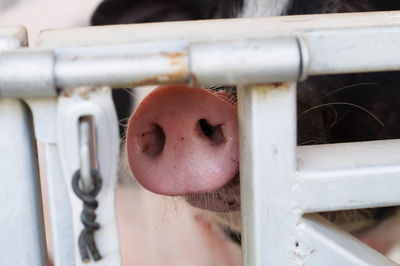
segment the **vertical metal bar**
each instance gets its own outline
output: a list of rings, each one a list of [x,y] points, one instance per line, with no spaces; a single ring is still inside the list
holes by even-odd
[[[49,143],[45,143],[45,150],[44,150],[46,165],[46,173],[48,196],[49,200],[50,218],[52,232],[53,250],[53,257],[55,265],[60,266],[71,266],[75,265],[74,252],[74,243],[72,219],[71,204],[69,198],[68,189],[62,172],[57,145]]]
[[[43,99],[39,98],[26,100],[33,113],[35,128],[35,132],[36,138],[44,145],[45,167],[45,171],[47,187],[48,201],[52,236],[53,252],[53,259],[56,266],[71,266],[75,265],[74,252],[74,242],[71,205],[69,198],[69,194],[68,185],[65,180],[62,172],[58,146],[57,145],[56,131],[57,123],[56,117],[57,113],[57,99]]]
[[[79,119],[79,129],[80,151],[80,164],[81,188],[85,193],[89,193],[93,186],[93,181],[91,175],[91,169],[95,169],[93,166],[95,152],[93,152],[94,140],[93,128],[93,122],[91,116],[84,116]]]
[[[242,238],[243,250],[243,266],[286,265],[296,260],[294,253],[296,246],[296,224],[301,215],[290,205],[292,201],[290,191],[294,183],[296,138],[296,83],[280,83],[278,84],[257,85],[246,87],[239,87],[238,92],[240,148],[241,199],[243,234]]]
[[[31,117],[29,109],[19,100],[0,100],[0,179],[1,183],[0,188],[0,209],[2,213],[0,219],[0,248],[1,252],[0,261],[0,265],[47,265],[47,256],[45,240],[39,176],[37,162],[36,143],[33,136],[33,131]]]

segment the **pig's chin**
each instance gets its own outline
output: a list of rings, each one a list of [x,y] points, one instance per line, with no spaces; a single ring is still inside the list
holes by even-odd
[[[195,207],[215,212],[234,212],[240,210],[240,178],[238,172],[227,184],[215,191],[211,192],[192,193],[185,196],[186,201],[191,205]]]

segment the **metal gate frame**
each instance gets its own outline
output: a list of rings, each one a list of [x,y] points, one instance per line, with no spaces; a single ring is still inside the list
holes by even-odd
[[[118,144],[117,125],[108,87],[186,83],[203,86],[219,84],[238,85],[241,175],[246,177],[241,180],[243,235],[243,266],[277,265],[394,265],[394,263],[318,216],[313,212],[399,205],[400,173],[399,140],[296,147],[296,82],[312,75],[400,70],[400,12],[376,12],[370,13],[340,14],[163,23],[94,27],[43,31],[35,48],[17,48],[20,43],[26,43],[26,32],[20,27],[0,28],[0,98],[24,98],[33,112],[36,138],[45,144],[45,150],[49,197],[56,265],[82,265],[76,247],[76,239],[82,227],[78,221],[82,205],[71,192],[69,181],[73,172],[80,167],[78,158],[79,150],[78,123],[80,117],[89,115],[94,117],[96,132],[106,132],[95,137],[99,140],[98,163],[103,176],[107,176],[106,192],[99,199],[105,207],[99,210],[99,219],[106,227],[96,236],[105,255],[98,265],[120,265],[113,202]],[[42,265],[45,251],[31,250],[38,255],[32,263],[25,257],[21,257],[20,265]],[[2,210],[15,210],[13,194],[7,189],[2,193],[10,200],[2,202]],[[12,149],[1,162],[0,169],[6,169],[5,175],[10,176],[13,172],[7,167]],[[11,242],[19,244],[21,235],[13,235],[12,239],[0,241],[1,248]],[[1,264],[8,265],[16,260],[11,254],[0,258]],[[3,188],[17,187],[16,176],[4,182]],[[41,235],[41,225],[27,228],[33,235]],[[23,219],[36,221],[40,225],[40,219],[32,215]],[[0,112],[0,119],[10,119],[9,113]],[[20,148],[27,147],[29,138],[25,137]],[[2,100],[2,108],[9,109],[3,102],[17,100]],[[27,126],[17,131],[29,132]],[[37,196],[35,190],[26,195]],[[2,224],[12,221],[2,218]],[[7,134],[16,129],[6,128]],[[40,236],[33,241],[41,242]],[[15,121],[26,121],[16,117]]]

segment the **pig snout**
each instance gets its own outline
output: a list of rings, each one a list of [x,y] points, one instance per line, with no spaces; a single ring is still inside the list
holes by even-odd
[[[228,94],[224,92],[216,92],[199,88],[191,88],[187,86],[160,86],[148,95],[136,109],[130,119],[127,134],[127,152],[129,164],[133,174],[142,186],[155,193],[174,196],[217,191],[231,181],[237,174],[239,170],[238,137],[238,122],[235,102],[230,100]]]

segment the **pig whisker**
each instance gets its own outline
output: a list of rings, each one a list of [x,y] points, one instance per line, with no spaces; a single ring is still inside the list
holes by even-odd
[[[359,83],[346,86],[342,87],[341,87],[335,90],[328,93],[322,97],[316,100],[316,102],[320,102],[323,99],[329,96],[346,89],[350,88],[363,86],[368,85],[379,85],[379,83],[377,82],[367,82],[363,83]]]
[[[127,128],[128,126],[126,122],[129,120],[129,117],[125,118],[123,118],[118,120],[118,123],[120,127],[122,127]]]
[[[339,121],[341,120],[338,120],[338,113],[335,107],[331,105],[332,106],[329,106],[332,110],[334,113],[334,117],[333,122],[324,130],[328,131]],[[343,116],[339,119],[341,119],[345,116]],[[300,115],[301,117],[301,114]]]
[[[235,100],[236,103],[236,94],[237,96],[236,90],[236,86],[228,86],[216,85],[208,88],[209,89],[215,91],[213,92],[223,91],[227,92],[230,96],[230,100]]]
[[[333,111],[334,112],[334,116],[335,116],[333,121],[330,126],[329,126],[327,130],[329,130],[333,125],[337,123],[338,119],[338,113],[335,107],[334,106],[330,106],[330,107]]]
[[[328,144],[328,141],[324,140],[325,139],[315,137],[314,139],[311,139],[298,144],[299,146],[311,144]]]
[[[347,112],[339,118],[338,118],[332,123],[331,124],[326,130],[327,131],[331,130],[334,126],[335,125],[349,114],[350,111]]]
[[[380,124],[384,127],[385,125],[379,118],[370,111],[367,109],[361,106],[354,104],[346,102],[333,102],[331,103],[321,104],[310,108],[301,113],[300,116],[301,116],[313,110],[323,107],[334,105],[345,105],[357,108],[367,113],[371,116]]]
[[[298,144],[299,146],[311,144],[316,144],[319,142],[315,139],[310,139],[312,140],[308,140]]]
[[[122,122],[130,120],[129,119],[129,117],[125,117],[127,118],[123,118],[119,119],[119,122]]]
[[[138,97],[134,94],[133,89],[134,88],[123,88],[123,90],[134,98],[136,99]]]

